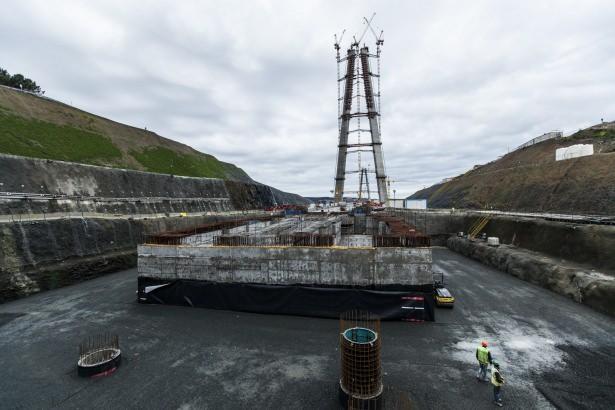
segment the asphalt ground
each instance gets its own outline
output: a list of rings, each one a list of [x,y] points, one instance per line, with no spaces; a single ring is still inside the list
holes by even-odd
[[[188,409],[337,409],[339,367],[338,326],[337,320],[256,314],[136,303],[136,268],[0,305],[0,408],[98,408],[121,409],[139,408]],[[438,309],[435,323],[383,322],[382,327],[382,360],[385,386],[409,394],[415,409],[494,409],[491,385],[476,381],[475,349],[482,339],[489,341],[494,358],[500,362],[506,384],[503,389],[504,407],[520,409],[543,408],[614,408],[615,393],[615,320],[563,297],[443,249],[434,249],[435,268],[445,272],[449,287],[458,299],[454,310]],[[122,365],[113,375],[86,380],[77,376],[78,343],[85,337],[103,332],[118,333],[123,353]]]

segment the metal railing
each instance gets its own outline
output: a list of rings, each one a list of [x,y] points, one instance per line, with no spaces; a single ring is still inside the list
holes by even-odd
[[[550,139],[559,138],[563,137],[563,132],[561,131],[553,131],[544,134],[540,136],[534,138],[519,146],[515,149],[515,151],[520,149],[525,148]]]

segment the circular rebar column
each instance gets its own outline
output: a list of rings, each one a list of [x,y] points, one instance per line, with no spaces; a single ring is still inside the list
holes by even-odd
[[[381,409],[381,398],[383,389],[380,353],[381,348],[380,325],[379,319],[369,313],[353,311],[343,314],[340,320],[340,343],[341,361],[340,400],[345,408],[360,409]]]
[[[77,363],[78,373],[79,376],[86,377],[103,374],[113,371],[121,365],[121,351],[119,345],[119,337],[115,335],[104,334],[89,338],[80,344],[79,359]]]

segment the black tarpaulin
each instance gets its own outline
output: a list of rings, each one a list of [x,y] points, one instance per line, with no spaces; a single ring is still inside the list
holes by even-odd
[[[215,282],[188,280],[162,281],[154,279],[139,277],[139,301],[143,303],[164,304],[239,311],[261,313],[337,318],[343,312],[355,309],[372,312],[384,320],[435,321],[432,294],[423,290],[401,288],[381,290],[359,288],[302,286],[296,285],[289,286]]]

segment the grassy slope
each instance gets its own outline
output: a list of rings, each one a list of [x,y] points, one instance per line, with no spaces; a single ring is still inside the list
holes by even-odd
[[[234,165],[220,161],[213,156],[201,153],[185,145],[160,136],[154,133],[115,122],[74,108],[68,105],[12,90],[0,87],[0,152],[10,154],[148,171],[198,177],[210,177],[250,181],[249,176],[242,170]]]
[[[41,121],[27,119],[7,113],[0,109],[0,150],[5,153],[24,156],[88,163],[94,163],[98,161],[109,164],[113,163],[121,158],[121,152],[110,140],[102,135],[64,125],[61,126]]]
[[[130,151],[130,153],[138,162],[144,166],[147,171],[179,175],[198,176],[205,176],[219,178],[226,178],[224,167],[220,166],[220,162],[213,157],[208,155],[197,156],[188,154],[179,153],[167,148],[161,147],[155,147],[146,149],[140,152],[136,151]]]
[[[546,141],[527,148],[509,153],[497,160],[470,171],[442,185],[429,187],[414,194],[413,198],[427,198],[431,207],[486,208],[490,207],[507,210],[607,214],[615,214],[615,124],[613,128],[601,129],[591,128],[580,131],[567,138]],[[555,149],[580,143],[593,143],[595,155],[555,162]]]

